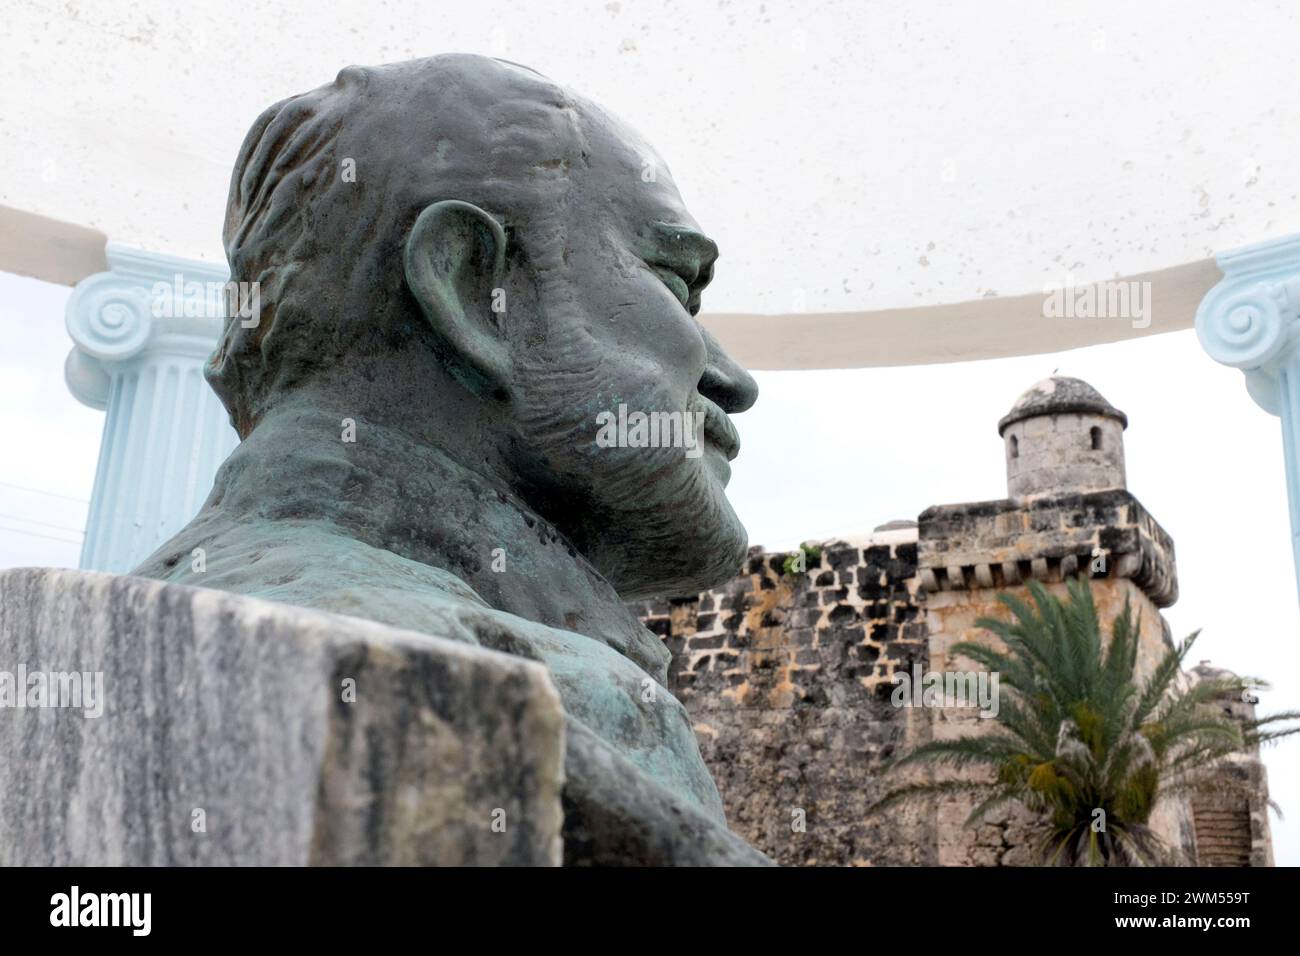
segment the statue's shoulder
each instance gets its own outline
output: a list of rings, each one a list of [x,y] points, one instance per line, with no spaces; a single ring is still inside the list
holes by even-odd
[[[403,628],[467,639],[470,633],[452,634],[458,608],[489,609],[485,601],[465,582],[445,570],[416,562],[313,523],[267,522],[225,527],[190,525],[131,573],[178,584],[216,589],[363,618]]]
[[[178,584],[211,588],[353,617],[472,644],[544,663],[569,715],[642,770],[694,800],[708,815],[721,820],[722,806],[718,793],[702,762],[687,713],[680,703],[638,664],[606,643],[492,608],[471,587],[451,573],[372,546],[318,524],[275,522],[230,524],[199,520],[173,539],[133,573]]]

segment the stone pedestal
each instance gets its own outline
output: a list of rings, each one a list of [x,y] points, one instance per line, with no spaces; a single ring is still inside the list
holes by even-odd
[[[0,573],[0,797],[0,865],[559,865],[561,858],[564,718],[559,699],[543,666],[480,648],[354,619],[213,591],[98,573],[20,568]]]
[[[148,253],[109,243],[105,252],[111,269],[79,282],[67,304],[66,323],[74,345],[64,369],[67,383],[74,396],[89,406],[107,411],[81,559],[82,568],[122,573],[131,569],[192,518],[210,491],[217,468],[239,441],[221,404],[202,377],[203,366],[218,341],[225,315],[223,291],[228,275],[223,267]]]

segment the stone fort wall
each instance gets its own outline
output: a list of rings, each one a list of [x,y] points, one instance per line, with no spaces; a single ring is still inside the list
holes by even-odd
[[[690,598],[644,602],[634,606],[646,625],[663,639],[674,656],[668,683],[691,715],[704,757],[718,784],[733,829],[783,865],[1032,865],[1033,820],[1012,805],[973,828],[963,826],[973,802],[951,797],[868,817],[865,810],[902,776],[888,780],[882,766],[899,750],[936,737],[950,737],[993,728],[971,708],[899,708],[892,701],[897,671],[974,670],[973,664],[948,653],[957,641],[997,639],[973,625],[978,616],[1008,617],[996,596],[1003,591],[1030,599],[1024,585],[926,591],[916,528],[878,533],[857,541],[827,540],[802,572],[785,570],[797,552],[771,553],[752,548],[744,572],[724,586]],[[1129,578],[1097,576],[1093,583],[1099,612],[1107,625],[1128,599],[1143,619],[1142,670],[1148,671],[1169,639],[1156,605]],[[1190,808],[1185,800],[1161,807],[1152,823],[1185,863],[1195,858]],[[1057,561],[1048,589],[1065,594]]]
[[[721,588],[686,599],[645,602],[635,606],[647,626],[662,637],[673,654],[669,687],[691,714],[701,749],[722,794],[731,827],[781,864],[920,865],[938,863],[932,819],[913,810],[866,820],[864,810],[881,795],[880,765],[921,729],[912,710],[895,708],[890,702],[894,671],[928,659],[928,641],[918,589],[916,530],[878,535],[864,541],[826,541],[803,572],[787,573],[783,566],[792,555],[752,549],[744,572]]]

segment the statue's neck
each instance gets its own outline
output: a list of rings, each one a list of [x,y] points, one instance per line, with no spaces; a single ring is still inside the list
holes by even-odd
[[[541,623],[581,633],[618,647],[644,640],[644,630],[612,587],[561,534],[515,495],[506,481],[486,468],[481,473],[463,464],[472,449],[457,449],[458,455],[411,437],[405,431],[353,416],[350,431],[342,415],[323,407],[299,405],[269,414],[234,452],[218,477],[219,509],[233,519],[319,521],[366,544],[449,572],[473,588],[491,607]]]

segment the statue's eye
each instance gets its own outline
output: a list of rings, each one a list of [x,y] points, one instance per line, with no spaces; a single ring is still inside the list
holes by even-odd
[[[654,265],[652,269],[665,285],[685,308],[690,300],[690,287],[683,277],[670,269]]]

